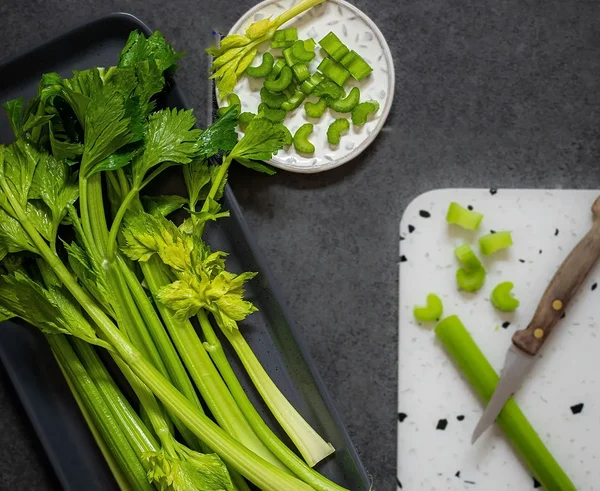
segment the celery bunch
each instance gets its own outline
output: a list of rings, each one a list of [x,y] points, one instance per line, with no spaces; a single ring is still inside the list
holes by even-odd
[[[343,490],[311,468],[335,450],[314,431],[277,388],[244,339],[238,324],[257,309],[244,298],[244,285],[255,273],[234,274],[226,269],[225,252],[212,250],[202,237],[205,224],[229,216],[219,203],[232,161],[263,171],[260,161],[267,160],[283,146],[285,132],[264,118],[251,121],[242,140],[236,139],[237,105],[205,130],[198,129],[192,111],[173,108],[157,109],[156,101],[180,57],[158,32],[147,38],[135,31],[129,38],[116,66],[77,71],[68,80],[53,72],[42,77],[37,97],[25,104],[21,98],[4,104],[17,140],[0,148],[0,320],[18,316],[43,331],[122,488],[141,490],[249,490],[248,481],[265,490]],[[264,422],[243,391],[214,332],[220,329],[234,348],[261,396],[297,449],[289,449]],[[144,189],[168,168],[181,166],[189,196],[142,196]],[[137,397],[136,403],[127,400],[109,374],[103,356],[112,359]],[[180,223],[168,218],[175,210],[187,215]]]

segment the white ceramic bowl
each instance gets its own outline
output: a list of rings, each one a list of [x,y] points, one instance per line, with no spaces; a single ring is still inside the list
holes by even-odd
[[[329,109],[319,120],[306,117],[303,104],[296,110],[288,114],[284,124],[293,134],[302,125],[309,122],[314,124],[314,131],[309,140],[315,145],[315,154],[309,157],[297,153],[293,146],[283,149],[269,161],[272,166],[289,171],[301,173],[316,173],[337,167],[355,158],[371,144],[383,126],[391,108],[394,94],[395,78],[393,62],[389,46],[374,22],[358,9],[344,0],[328,0],[291,21],[283,27],[297,27],[299,39],[313,38],[317,42],[332,30],[346,46],[360,54],[373,68],[373,73],[359,83],[351,77],[346,85],[347,92],[351,86],[360,87],[361,101],[374,100],[379,102],[380,109],[365,125],[358,127],[351,125],[349,132],[343,135],[339,145],[333,146],[328,143],[326,133],[330,124],[339,117],[349,118],[350,114],[340,114]],[[266,0],[247,12],[233,27],[228,34],[241,33],[253,22],[271,16],[275,17],[297,2],[296,0]],[[235,91],[242,101],[242,111],[256,112],[260,101],[259,92],[264,83],[264,79],[252,79],[244,75],[238,82]],[[263,44],[253,65],[260,64],[263,51],[270,51],[276,56],[280,56],[281,50],[270,50],[268,42]],[[311,73],[316,70],[324,55],[318,47],[315,58],[310,64]],[[317,98],[310,96],[305,101],[317,102]]]

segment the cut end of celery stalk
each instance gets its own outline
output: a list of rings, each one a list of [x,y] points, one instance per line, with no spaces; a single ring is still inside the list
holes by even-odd
[[[510,398],[497,418],[497,422],[522,458],[545,489],[565,491],[575,491],[575,487],[533,428],[520,409],[514,399]],[[460,369],[467,380],[486,404],[490,399],[500,379],[465,327],[457,316],[450,316],[441,321],[435,328],[436,335]]]
[[[295,445],[307,464],[312,467],[336,451],[330,443],[325,441],[309,424],[292,405],[278,388],[263,367],[252,350],[238,330],[231,331],[221,327],[223,333],[232,345],[261,396],[279,423]]]
[[[483,218],[482,214],[463,207],[455,202],[451,202],[449,206],[446,218],[448,223],[457,225],[471,231],[477,230]]]

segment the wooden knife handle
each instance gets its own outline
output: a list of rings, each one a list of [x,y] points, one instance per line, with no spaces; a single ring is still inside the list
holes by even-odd
[[[593,224],[590,230],[571,252],[559,268],[546,290],[529,325],[526,329],[515,332],[512,339],[514,344],[522,350],[531,355],[536,355],[562,315],[571,300],[578,290],[600,256],[600,196],[592,205]]]

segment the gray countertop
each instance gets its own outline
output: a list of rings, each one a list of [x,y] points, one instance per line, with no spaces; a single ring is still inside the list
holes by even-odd
[[[336,170],[313,176],[279,173],[272,178],[237,169],[230,178],[232,185],[285,298],[358,449],[381,491],[394,490],[396,457],[398,224],[404,207],[419,193],[438,187],[483,187],[596,188],[600,183],[600,90],[600,3],[593,0],[354,0],[379,26],[392,48],[396,70],[396,101],[384,131],[360,158]],[[0,59],[5,60],[91,18],[119,9],[136,15],[187,54],[177,80],[200,116],[204,112],[207,91],[205,46],[210,28],[226,30],[255,2],[251,0],[222,0],[216,3],[199,0],[45,1],[1,0],[0,5]],[[0,371],[0,489],[21,490],[58,489],[58,484],[4,373]]]

